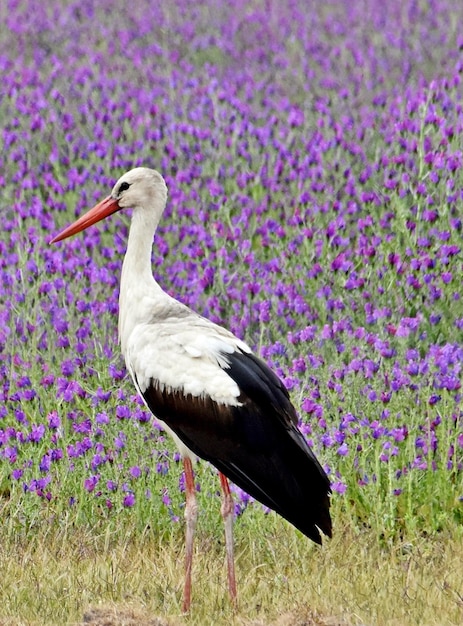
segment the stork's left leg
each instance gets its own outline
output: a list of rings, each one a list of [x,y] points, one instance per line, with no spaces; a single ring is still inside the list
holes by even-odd
[[[227,560],[229,593],[234,606],[237,602],[237,594],[235,573],[234,558],[233,533],[234,509],[234,504],[228,481],[225,475],[219,472],[222,491],[222,497],[221,514],[224,522],[225,530],[225,539]]]

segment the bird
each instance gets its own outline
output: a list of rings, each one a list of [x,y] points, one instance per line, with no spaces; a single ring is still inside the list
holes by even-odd
[[[193,465],[198,458],[206,460],[218,470],[222,494],[221,513],[225,528],[225,544],[229,596],[234,606],[238,603],[233,544],[234,503],[229,480],[255,499],[284,518],[316,544],[322,544],[321,534],[332,537],[332,523],[330,513],[330,480],[298,427],[298,416],[284,383],[263,360],[253,353],[249,346],[230,331],[202,316],[165,292],[152,275],[151,256],[156,231],[167,202],[168,190],[163,177],[157,170],[138,166],[120,177],[110,194],[52,239],[50,243],[59,242],[121,210],[133,209],[120,282],[118,331],[120,345],[127,369],[145,405],[174,440],[182,457],[185,480],[185,572],[182,609],[187,614],[191,606],[191,581],[194,535],[198,512]]]

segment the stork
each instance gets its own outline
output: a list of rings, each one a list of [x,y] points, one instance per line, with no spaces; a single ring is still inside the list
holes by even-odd
[[[314,542],[321,544],[321,532],[331,538],[332,528],[329,509],[330,482],[297,425],[298,419],[287,390],[275,373],[241,340],[229,331],[198,314],[163,291],[152,275],[151,258],[154,235],[167,201],[167,188],[163,177],[153,169],[138,167],[124,174],[115,184],[110,195],[51,240],[53,244],[81,231],[121,209],[133,209],[126,253],[122,268],[119,302],[119,339],[126,366],[143,401],[175,441],[183,458],[186,497],[185,578],[183,597],[183,612],[190,611],[193,540],[198,511],[192,461],[200,456],[218,469],[222,494],[221,514],[224,522],[229,594],[233,603],[237,601],[232,535],[234,506],[228,480],[283,517]]]

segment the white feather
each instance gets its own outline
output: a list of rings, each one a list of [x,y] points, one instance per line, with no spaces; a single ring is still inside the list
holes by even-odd
[[[240,393],[238,385],[226,372],[228,364],[227,355],[244,346],[233,337],[223,337],[217,334],[213,325],[195,324],[197,315],[176,322],[170,319],[135,326],[126,342],[125,357],[127,366],[136,376],[140,389],[143,393],[150,384],[157,383],[160,387],[179,391],[194,396],[208,395],[216,402],[237,406],[241,403],[237,400]],[[245,351],[249,350],[246,345]]]

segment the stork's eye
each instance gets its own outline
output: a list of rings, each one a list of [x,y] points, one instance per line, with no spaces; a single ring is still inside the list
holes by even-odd
[[[126,190],[130,187],[130,184],[126,182],[122,182],[120,186],[118,192],[119,190],[119,194]]]

